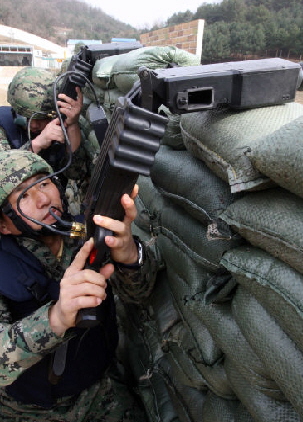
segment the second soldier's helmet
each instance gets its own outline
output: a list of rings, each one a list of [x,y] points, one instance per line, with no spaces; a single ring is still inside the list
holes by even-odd
[[[55,75],[49,70],[41,68],[29,67],[25,67],[16,73],[8,87],[7,98],[8,102],[16,112],[16,113],[28,118],[43,119],[54,116],[55,111],[55,107],[53,89]]]

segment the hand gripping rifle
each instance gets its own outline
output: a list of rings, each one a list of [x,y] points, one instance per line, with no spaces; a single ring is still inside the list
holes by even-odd
[[[88,46],[82,46],[79,52],[71,57],[67,70],[63,75],[58,77],[54,86],[54,97],[56,100],[58,92],[66,94],[69,97],[75,100],[77,99],[76,87],[83,88],[86,83],[91,84],[93,67],[96,61],[108,56],[123,54],[135,49],[141,48],[143,46],[138,42],[116,42],[112,43],[100,44]],[[56,171],[62,165],[62,156],[64,157],[65,145],[55,141],[53,141],[47,157],[48,161]],[[100,123],[98,128],[99,132],[99,139],[103,139],[105,131],[107,127],[107,120],[104,111],[99,106],[99,117],[102,113],[100,120],[102,119],[102,126]],[[63,123],[66,117],[64,114],[59,112],[57,107],[57,114],[61,122],[61,126],[64,132]],[[59,86],[59,81],[61,81]]]
[[[152,71],[145,67],[139,68],[139,79],[127,95],[118,99],[104,138],[100,139],[101,151],[93,172],[85,201],[85,238],[94,237],[94,250],[90,257],[89,265],[97,270],[108,260],[109,252],[104,240],[105,236],[112,233],[95,225],[92,218],[95,213],[122,220],[124,216],[124,211],[120,203],[121,196],[125,193],[131,193],[139,175],[148,176],[167,124],[167,118],[157,113],[162,104],[175,114],[180,114],[222,107],[237,109],[245,109],[279,104],[294,101],[301,65],[277,58],[271,59],[232,62],[202,66],[176,67]],[[77,325],[87,327],[98,323],[98,309],[102,304],[95,308],[83,309],[78,314]],[[88,110],[91,122],[98,138],[100,121],[96,107],[93,103]]]

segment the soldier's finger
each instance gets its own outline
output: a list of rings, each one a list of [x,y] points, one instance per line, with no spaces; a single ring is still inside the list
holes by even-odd
[[[79,270],[83,269],[85,266],[86,261],[89,256],[90,252],[91,252],[94,245],[94,242],[92,238],[87,241],[84,244],[81,248],[76,255],[69,268],[76,271]]]

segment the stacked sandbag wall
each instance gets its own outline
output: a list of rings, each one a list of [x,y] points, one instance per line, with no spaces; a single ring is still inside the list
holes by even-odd
[[[226,251],[219,264],[228,271],[236,283],[236,287],[230,300],[220,304],[216,299],[209,301],[203,291],[193,296],[187,305],[208,329],[224,354],[224,367],[230,384],[237,397],[256,421],[274,421],[301,420],[303,415],[302,398],[302,349],[300,332],[301,320],[302,254],[302,196],[303,190],[301,157],[303,149],[302,124],[302,106],[295,103],[237,112],[222,110],[214,110],[182,116],[180,125],[185,147],[196,157],[204,162],[219,177],[224,180],[238,197],[220,215],[220,219],[227,223],[232,230],[244,239],[246,243]],[[227,337],[227,321],[236,329],[233,340]]]
[[[143,306],[125,304],[116,298],[122,342],[117,354],[125,367],[125,373],[143,402],[149,422],[278,422],[303,421],[302,380],[303,357],[301,336],[302,238],[302,138],[303,106],[295,103],[281,105],[242,111],[233,111],[226,109],[211,110],[176,116],[167,112],[169,123],[149,178],[139,177],[138,215],[133,228],[135,234],[158,250],[165,265],[160,268],[154,291]],[[100,101],[110,118],[116,97],[125,94],[137,78],[137,70],[142,65],[155,69],[178,61],[183,66],[195,64],[196,57],[172,47],[154,47],[104,59],[95,65],[93,75]]]

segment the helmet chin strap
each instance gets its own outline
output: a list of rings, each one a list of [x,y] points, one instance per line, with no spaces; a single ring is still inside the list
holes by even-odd
[[[22,236],[29,237],[35,239],[39,238],[42,236],[49,236],[59,234],[67,230],[66,226],[62,226],[59,221],[51,225],[43,225],[40,229],[36,230],[34,229],[20,217],[8,202],[2,206],[2,212],[9,217],[15,226],[21,233]],[[68,220],[70,220],[70,216],[66,214],[64,217]]]
[[[53,235],[60,234],[68,236],[69,235],[68,231],[71,227],[71,223],[72,219],[70,214],[67,211],[67,202],[61,185],[57,177],[51,177],[52,181],[57,187],[59,191],[62,202],[63,210],[61,218],[54,223],[50,225],[41,223],[41,228],[36,230],[31,227],[13,208],[11,204],[6,200],[3,204],[1,209],[3,213],[9,217],[17,229],[21,232],[21,236],[30,237],[28,238],[38,239],[42,236],[49,236]]]

